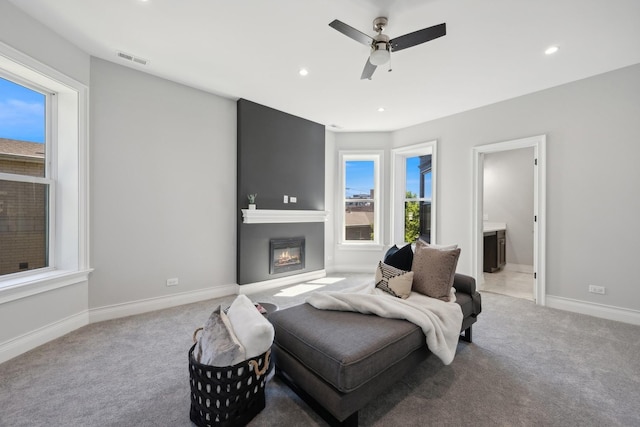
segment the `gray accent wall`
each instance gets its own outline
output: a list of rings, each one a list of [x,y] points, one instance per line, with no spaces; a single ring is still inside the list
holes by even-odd
[[[325,126],[241,98],[237,103],[237,240],[237,283],[242,285],[324,269],[324,223],[266,224],[243,224],[241,210],[248,207],[247,194],[257,193],[256,204],[258,209],[287,210],[324,210],[325,190]],[[269,242],[271,238],[285,238],[290,237],[306,237],[306,261],[304,270],[269,275]],[[297,203],[283,203],[284,195],[297,197]]]

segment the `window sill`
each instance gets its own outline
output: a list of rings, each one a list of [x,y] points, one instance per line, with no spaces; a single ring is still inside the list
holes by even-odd
[[[337,250],[352,251],[380,251],[384,250],[384,246],[380,244],[370,243],[342,243],[337,245]]]
[[[54,270],[35,274],[22,276],[0,281],[0,304],[24,298],[63,287],[73,285],[88,280],[89,274],[94,270],[91,269],[76,271]]]

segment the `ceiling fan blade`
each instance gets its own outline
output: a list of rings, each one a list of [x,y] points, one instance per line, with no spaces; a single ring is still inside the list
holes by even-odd
[[[437,25],[413,32],[390,40],[391,50],[393,52],[421,44],[446,35],[446,23]]]
[[[368,58],[367,60],[361,76],[361,80],[364,79],[368,79],[370,80],[377,67],[376,65],[371,64],[371,63]]]
[[[346,24],[336,19],[328,24],[333,28],[356,41],[366,45],[371,46],[374,41],[373,38]]]

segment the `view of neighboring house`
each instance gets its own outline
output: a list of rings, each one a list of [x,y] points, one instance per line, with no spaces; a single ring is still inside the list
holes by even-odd
[[[42,184],[1,180],[0,185],[0,275],[45,267],[47,263],[47,219],[46,200],[48,196],[47,186]],[[44,176],[45,160],[44,144],[0,138],[0,172],[39,177]]]

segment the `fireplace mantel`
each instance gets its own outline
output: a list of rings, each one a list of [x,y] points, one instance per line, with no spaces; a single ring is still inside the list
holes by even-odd
[[[311,210],[281,210],[259,209],[242,209],[243,223],[255,224],[264,223],[299,223],[322,222],[326,222],[328,217],[329,211]]]

